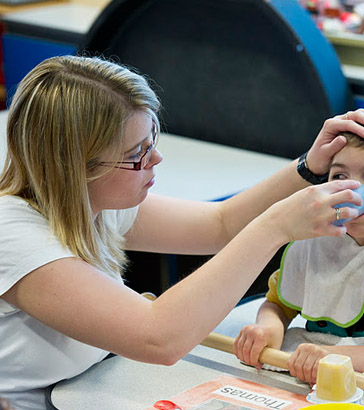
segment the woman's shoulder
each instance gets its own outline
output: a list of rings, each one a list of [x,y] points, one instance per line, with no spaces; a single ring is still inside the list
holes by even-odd
[[[44,249],[49,247],[64,248],[59,241],[51,231],[48,220],[29,203],[25,200],[16,196],[5,195],[0,197],[0,232],[2,232],[0,240],[0,253],[4,248],[8,249],[10,245],[14,247],[25,254],[28,249],[33,252],[37,249],[42,253]]]
[[[0,196],[0,226],[6,224],[7,227],[11,229],[12,222],[19,222],[24,225],[35,224],[44,226],[48,226],[47,220],[35,209],[25,200],[17,196],[8,195]]]
[[[25,212],[37,212],[26,200],[18,196],[12,195],[0,195],[0,211],[11,210],[15,211],[19,211],[23,210]]]
[[[21,206],[27,206],[28,204],[28,202],[22,198],[12,195],[1,195],[0,198],[0,207],[6,207],[10,205]]]

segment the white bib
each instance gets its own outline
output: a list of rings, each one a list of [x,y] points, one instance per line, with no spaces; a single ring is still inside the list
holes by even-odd
[[[326,320],[342,327],[348,327],[354,324],[362,317],[364,310],[364,247],[359,246],[348,234],[342,237],[324,237],[295,242],[289,245],[282,258],[278,288],[278,296],[283,303],[296,310],[301,311],[301,315],[308,320]]]

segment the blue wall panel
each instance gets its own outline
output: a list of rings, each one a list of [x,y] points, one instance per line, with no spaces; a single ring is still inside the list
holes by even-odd
[[[53,56],[75,54],[76,52],[76,46],[37,39],[11,34],[3,34],[3,41],[4,70],[5,80],[5,84],[7,92],[8,104],[9,106],[10,100],[16,89],[17,85],[26,74],[39,63],[45,59]]]

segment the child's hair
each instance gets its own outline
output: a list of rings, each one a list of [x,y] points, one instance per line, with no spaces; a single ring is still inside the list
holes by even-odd
[[[364,148],[364,139],[357,135],[357,134],[350,132],[344,132],[339,135],[343,135],[346,139],[347,141],[346,146],[350,146],[360,148]]]
[[[123,153],[123,141],[126,122],[135,111],[140,110],[149,114],[159,129],[157,114],[160,107],[159,100],[144,78],[123,66],[95,57],[62,56],[47,59],[34,68],[20,83],[10,106],[7,130],[8,151],[4,170],[0,177],[0,195],[16,195],[25,199],[49,221],[50,228],[64,245],[69,247],[75,255],[111,274],[119,271],[125,260],[121,241],[102,220],[101,212],[94,222],[86,183],[106,173],[108,169],[97,166],[100,157],[108,148],[113,147],[114,161],[120,160]]]

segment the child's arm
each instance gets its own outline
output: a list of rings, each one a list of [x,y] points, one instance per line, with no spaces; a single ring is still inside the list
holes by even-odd
[[[353,366],[355,371],[360,372],[364,372],[364,346],[362,345],[357,345],[355,346],[324,346],[329,352],[330,353],[340,354],[350,356],[353,364]]]
[[[299,346],[290,358],[288,365],[291,375],[296,377],[303,381],[310,383],[316,383],[317,372],[318,368],[318,363],[320,359],[329,354],[339,354],[348,356],[351,358],[355,372],[364,372],[364,346],[356,345],[358,346],[335,346],[317,345],[308,343],[304,343]]]
[[[290,320],[285,315],[279,306],[266,300],[262,305],[258,312],[256,324],[248,325],[242,328],[234,343],[234,352],[238,358],[247,364],[254,366],[259,370],[263,364],[258,361],[260,354],[265,347],[270,347],[280,349],[282,343],[285,330]]]
[[[240,332],[234,343],[234,351],[237,357],[245,363],[254,366],[259,369],[263,366],[258,360],[260,354],[265,347],[270,347],[280,349],[283,339],[285,331],[291,320],[296,314],[296,312],[284,307],[280,302],[277,295],[277,285],[279,270],[271,275],[269,279],[269,290],[267,294],[267,298],[258,311],[256,324],[245,326]]]

